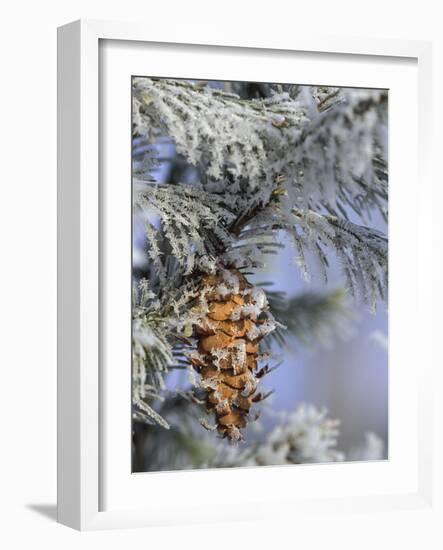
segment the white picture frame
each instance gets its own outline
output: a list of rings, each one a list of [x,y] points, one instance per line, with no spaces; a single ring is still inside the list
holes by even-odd
[[[394,167],[398,153],[393,146],[393,178],[414,183],[415,195],[395,206],[390,229],[396,236],[409,208],[418,206],[415,221],[418,238],[412,249],[405,250],[399,235],[390,252],[391,282],[406,253],[422,266],[429,265],[432,252],[426,237],[431,225],[424,212],[432,196],[427,160],[430,136],[430,96],[431,48],[429,43],[304,35],[260,38],[255,41],[238,37],[194,35],[191,44],[185,30],[168,35],[143,25],[96,21],[79,21],[60,27],[58,37],[58,233],[58,521],[64,524],[82,530],[236,519],[220,499],[217,509],[207,507],[204,497],[199,505],[196,495],[211,483],[222,487],[231,481],[252,487],[261,482],[264,489],[247,493],[244,519],[258,519],[272,514],[280,517],[302,511],[373,510],[430,506],[432,493],[431,464],[431,337],[419,323],[432,308],[426,268],[412,270],[390,295],[390,368],[390,444],[394,450],[387,463],[308,466],[240,469],[132,475],[128,468],[129,438],[125,441],[129,420],[125,414],[131,377],[111,366],[105,377],[104,358],[110,356],[103,334],[106,318],[127,321],[128,305],[123,294],[121,304],[105,314],[108,293],[123,286],[130,259],[128,223],[128,195],[103,192],[102,156],[118,150],[109,180],[112,189],[112,177],[130,177],[123,159],[130,145],[108,136],[124,136],[125,121],[116,110],[114,131],[103,133],[100,114],[124,100],[114,83],[137,71],[141,59],[164,64],[147,73],[152,76],[162,68],[165,76],[190,76],[177,73],[179,63],[193,55],[195,69],[203,78],[227,65],[246,56],[272,56],[275,71],[285,63],[285,56],[299,54],[301,68],[304,57],[318,58],[325,71],[334,60],[344,65],[336,70],[333,84],[362,85],[383,88],[383,81],[393,70],[419,85],[409,90],[417,117],[418,146],[411,138],[404,173]],[[394,451],[406,444],[400,435],[402,422],[418,427],[409,460]],[[408,284],[412,328],[393,321]],[[115,238],[111,255],[105,241],[111,229],[109,218],[124,228]],[[160,486],[169,497],[174,490],[178,498],[143,502],[143,494],[160,495]],[[391,113],[393,135],[400,137],[400,109]],[[399,345],[413,328],[418,336],[405,352]],[[111,84],[114,91],[103,102],[99,88]],[[126,332],[121,348],[112,351],[112,357],[127,352]],[[104,284],[102,277],[111,267],[116,276]],[[243,79],[257,75],[262,64],[257,63]],[[106,328],[120,335],[126,328],[116,325]],[[352,64],[356,66],[352,82],[346,72]],[[101,50],[103,44],[113,42],[115,49]],[[407,399],[412,403],[406,415],[403,405]],[[422,363],[413,361],[420,348]],[[406,86],[400,75],[395,86]],[[305,72],[306,78],[315,78],[314,73]],[[401,64],[415,69],[400,70]],[[288,488],[296,483],[296,494]],[[111,166],[103,165],[107,175]],[[418,168],[419,186],[414,172]],[[214,68],[213,55],[219,60]]]

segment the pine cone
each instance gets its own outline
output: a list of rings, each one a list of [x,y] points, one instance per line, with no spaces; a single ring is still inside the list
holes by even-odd
[[[261,394],[256,393],[258,379],[265,371],[257,371],[259,341],[274,328],[272,317],[264,314],[268,308],[266,296],[263,290],[250,284],[240,272],[234,269],[222,269],[213,275],[207,275],[202,278],[200,301],[204,312],[194,325],[194,334],[198,340],[198,350],[191,355],[191,362],[201,377],[201,385],[206,391],[207,410],[215,414],[217,431],[224,437],[234,440],[243,439],[240,430],[247,425],[249,412],[252,405],[261,399]]]

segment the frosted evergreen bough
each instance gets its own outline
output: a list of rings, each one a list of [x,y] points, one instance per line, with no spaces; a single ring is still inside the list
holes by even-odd
[[[330,462],[343,461],[346,456],[336,449],[340,421],[328,418],[326,409],[319,410],[311,405],[302,405],[285,417],[280,424],[271,431],[265,441],[244,451],[238,447],[232,448],[225,459],[225,465],[238,466],[256,466]]]
[[[271,96],[262,100],[242,100],[237,96],[213,88],[196,86],[184,81],[158,80],[139,78],[134,80],[134,118],[136,130],[142,134],[157,128],[173,138],[178,150],[190,163],[201,167],[202,184],[209,190],[223,191],[228,189],[230,193],[254,195],[265,201],[280,178],[286,181],[285,186],[302,208],[323,208],[344,214],[343,206],[350,205],[359,216],[365,215],[374,206],[386,215],[387,185],[387,91],[343,90],[336,93],[335,101],[325,109],[323,103],[314,101],[313,94],[318,94],[318,88],[300,87],[303,91],[294,98],[287,92],[274,92]]]
[[[162,227],[162,236],[170,246],[171,254],[184,266],[184,275],[189,275],[194,268],[198,258],[209,258],[215,256],[232,243],[232,238],[227,228],[229,223],[236,217],[222,205],[218,196],[208,193],[201,189],[191,187],[163,186],[135,181],[135,204],[140,210],[149,209],[159,217]],[[162,262],[160,257],[162,253],[157,244],[160,238],[159,231],[149,219],[146,223],[147,236],[151,246],[149,254],[161,277],[165,276]]]
[[[215,330],[208,322],[215,299],[202,297],[202,282],[212,275],[218,282],[207,294],[221,293],[222,299],[245,298],[222,278],[238,271],[245,279],[267,263],[267,258],[291,241],[296,268],[308,283],[315,273],[328,281],[332,256],[338,260],[345,289],[329,293],[307,292],[291,297],[281,296],[270,287],[250,285],[255,296],[220,321],[235,331],[246,317],[254,322],[243,336],[258,358],[270,359],[267,372],[272,370],[272,345],[284,346],[289,333],[299,345],[330,338],[335,325],[349,322],[348,298],[365,303],[374,312],[387,298],[388,274],[388,242],[386,236],[371,226],[374,215],[387,222],[388,178],[387,123],[388,91],[256,83],[256,99],[245,99],[241,83],[225,83],[224,89],[190,81],[140,77],[133,79],[133,131],[136,159],[133,164],[134,215],[144,225],[149,284],[140,280],[133,297],[133,396],[134,418],[166,428],[171,424],[161,412],[167,389],[165,380],[174,369],[183,369],[201,352],[194,347],[201,344],[202,319],[206,320],[204,330]],[[260,461],[272,460],[269,445],[291,462],[339,460],[334,441],[337,425],[326,420],[325,413],[308,406],[301,408],[273,432],[274,442],[261,445]],[[172,151],[181,167],[181,175],[193,174],[180,180],[170,173],[171,183],[165,184],[158,175],[168,164],[165,151]],[[217,327],[216,337],[234,350],[240,343],[228,341]],[[264,292],[267,307],[253,310],[260,292]],[[236,356],[216,347],[212,356],[231,359]],[[298,440],[293,449],[288,441]],[[196,382],[196,394],[203,388]],[[306,425],[311,422],[308,438]]]
[[[386,458],[385,446],[381,438],[370,432],[366,433],[362,442],[358,445],[353,447],[346,453],[337,446],[340,433],[340,421],[330,417],[326,409],[318,409],[312,405],[302,404],[281,418],[279,424],[264,437],[259,437],[258,442],[246,448],[242,445],[226,445],[222,440],[214,440],[210,432],[200,432],[194,405],[188,400],[182,398],[170,400],[162,411],[170,423],[177,428],[168,431],[159,429],[152,433],[143,442],[144,455],[148,460],[143,467],[153,471],[168,469],[220,468],[269,466],[314,463],[319,464],[332,462],[382,460]]]
[[[132,368],[133,388],[132,395],[134,418],[150,423],[154,422],[165,428],[169,428],[168,422],[151,407],[150,400],[159,401],[163,400],[162,392],[166,389],[164,378],[172,368],[176,367],[182,360],[181,348],[177,346],[184,339],[183,328],[186,321],[180,319],[183,309],[194,295],[191,289],[183,289],[175,293],[175,299],[173,288],[168,289],[172,296],[163,296],[159,297],[150,289],[148,281],[143,279],[133,289],[132,355]]]
[[[327,247],[334,250],[340,261],[346,280],[347,285],[353,295],[361,298],[375,309],[378,299],[386,300],[388,268],[387,264],[388,250],[387,238],[378,231],[329,215],[324,215],[311,211],[301,211],[293,208],[293,213],[297,221],[294,230],[299,240],[304,244],[306,248],[312,249],[320,255],[320,262],[324,254],[323,248]]]
[[[276,92],[263,100],[242,100],[233,94],[180,81],[141,79],[134,80],[134,107],[137,132],[165,132],[172,137],[179,152],[199,170],[201,187],[179,186],[137,194],[142,206],[148,206],[162,218],[164,233],[179,261],[187,263],[185,270],[190,274],[198,258],[215,257],[220,244],[225,247],[224,262],[238,266],[244,259],[250,265],[260,265],[260,253],[271,251],[278,230],[289,231],[297,250],[297,261],[305,276],[309,277],[309,267],[305,258],[308,250],[312,251],[326,274],[327,264],[326,247],[336,252],[340,259],[348,288],[374,308],[378,299],[386,298],[387,240],[374,230],[348,220],[347,206],[362,220],[367,221],[372,210],[377,209],[385,218],[387,210],[387,149],[386,140],[387,93],[382,91],[341,90],[325,96],[316,87],[310,95],[308,86],[294,97],[287,92]],[[151,227],[148,232],[152,243],[151,256],[157,257],[155,230]],[[329,105],[321,102],[332,95],[333,101]],[[205,237],[208,231],[214,233],[214,240]],[[253,242],[262,238],[259,247]]]

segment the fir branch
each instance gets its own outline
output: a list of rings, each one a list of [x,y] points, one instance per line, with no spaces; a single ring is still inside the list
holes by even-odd
[[[326,409],[317,410],[313,405],[302,404],[293,412],[284,416],[281,423],[276,426],[262,442],[243,450],[238,447],[232,447],[218,458],[218,466],[258,466],[309,463],[314,463],[344,461],[345,454],[337,450],[337,441],[339,434],[339,421],[328,418]]]
[[[304,127],[302,134],[293,153],[293,167],[289,176],[294,187],[293,196],[299,196],[299,207],[317,210],[324,209],[336,215],[346,215],[346,207],[350,207],[359,217],[365,220],[369,219],[374,208],[380,211],[383,217],[387,217],[388,182],[387,163],[387,92],[382,90],[342,90],[334,103],[322,112],[320,101],[318,113],[310,111],[311,119]]]
[[[184,81],[140,79],[134,80],[134,97],[136,101],[137,121],[143,120],[162,128],[175,140],[178,152],[186,157],[191,164],[199,165],[203,168],[202,172],[208,179],[204,182],[210,189],[228,187],[234,192],[242,191],[259,192],[263,178],[272,188],[276,172],[272,158],[273,152],[295,142],[301,133],[301,122],[305,115],[300,105],[285,92],[260,100],[244,100],[235,95],[207,87],[196,86]]]
[[[148,401],[148,398],[158,397],[160,391],[165,388],[163,377],[173,363],[173,357],[172,350],[163,333],[146,318],[133,319],[133,331],[132,394],[134,418],[141,419],[149,423],[155,422],[168,430],[169,424],[152,407]]]
[[[213,88],[197,86],[185,81],[140,79],[134,79],[134,98],[137,123],[161,128],[174,139],[179,153],[185,156],[189,163],[200,166],[203,187],[208,191],[220,193],[227,192],[266,205],[280,177],[284,177],[293,203],[304,209],[327,210],[333,214],[346,215],[346,207],[350,208],[365,220],[375,207],[386,217],[387,185],[387,92],[376,90],[340,90],[324,87],[299,87],[302,93],[291,94],[286,91],[274,91],[266,98],[248,100]],[[239,204],[239,211],[244,212],[244,204]]]
[[[145,471],[188,469],[211,467],[228,467],[278,465],[343,461],[346,455],[337,449],[337,441],[339,434],[339,421],[329,418],[326,409],[318,409],[312,405],[303,404],[289,414],[283,416],[275,428],[262,440],[245,448],[240,445],[227,444],[225,440],[214,438],[211,431],[201,431],[199,415],[203,413],[202,409],[180,396],[174,396],[167,399],[162,407],[161,412],[171,425],[171,429],[167,432],[155,426],[148,426],[143,441],[143,463],[140,470]]]
[[[304,211],[294,208],[292,212],[296,221],[292,231],[295,238],[299,239],[303,246],[318,253],[323,251],[324,246],[334,251],[340,261],[347,285],[353,296],[360,298],[374,309],[378,299],[385,300],[387,296],[388,256],[388,247],[387,238],[380,232],[370,228],[358,225],[334,216],[322,215],[312,211]]]
[[[166,387],[164,379],[170,369],[175,367],[182,360],[183,354],[182,350],[184,339],[182,334],[184,326],[187,322],[185,313],[195,295],[188,283],[176,287],[174,279],[157,294],[150,288],[147,280],[142,280],[133,288],[132,337],[132,390],[134,418],[149,423],[155,422],[164,428],[169,428],[168,422],[158,413],[154,409],[150,403],[154,400],[160,400]]]
[[[269,340],[275,340],[279,345],[286,344],[290,335],[303,345],[311,345],[320,341],[327,344],[334,332],[342,334],[348,329],[352,316],[351,310],[347,307],[345,299],[346,295],[344,289],[338,289],[328,293],[308,292],[300,293],[291,298],[287,297],[286,293],[272,290],[266,290],[270,311],[278,323],[275,331],[269,335]]]
[[[136,430],[137,441],[135,462],[138,466],[137,471],[180,470],[208,467],[214,461],[218,451],[217,442],[213,437],[208,437],[200,425],[199,420],[200,416],[204,414],[204,407],[195,401],[184,395],[168,394],[160,409],[161,416],[166,419],[171,429],[167,431],[156,425],[147,425],[139,426]]]
[[[322,214],[309,210],[294,208],[289,212],[279,205],[271,204],[255,215],[248,226],[239,233],[239,238],[251,243],[262,235],[268,236],[273,233],[275,241],[279,238],[279,232],[284,231],[291,240],[297,253],[296,262],[305,280],[309,281],[313,260],[316,264],[326,283],[329,269],[328,252],[335,253],[341,265],[346,285],[352,296],[361,300],[374,309],[378,300],[385,300],[387,296],[388,270],[388,249],[387,238],[379,231],[330,215]],[[258,258],[263,250],[255,250],[255,254],[240,257],[236,255],[236,247],[231,247],[225,254],[226,259],[232,257],[231,261],[240,262],[253,257],[255,265],[259,265]]]
[[[216,257],[225,250],[232,241],[232,237],[228,230],[227,226],[235,219],[235,215],[224,206],[219,196],[205,192],[197,187],[184,185],[166,186],[136,181],[135,203],[138,208],[155,213],[160,219],[161,227],[156,227],[155,223],[148,219],[146,225],[146,232],[150,247],[149,254],[163,283],[165,282],[164,264],[159,244],[162,239],[166,240],[169,246],[171,255],[175,257],[182,269],[184,275],[189,275],[196,266],[199,258],[204,257]]]
[[[279,232],[286,231],[296,247],[297,261],[304,276],[308,278],[312,257],[327,280],[329,251],[337,254],[349,291],[375,308],[376,301],[387,298],[387,239],[381,233],[348,220],[350,210],[364,221],[377,209],[386,220],[388,183],[386,135],[387,95],[385,91],[361,91],[322,87],[263,87],[261,99],[247,100],[233,94],[183,81],[134,79],[134,133],[136,137],[134,167],[135,204],[146,223],[146,235],[149,242],[148,255],[155,274],[151,289],[142,281],[134,294],[133,323],[133,398],[135,418],[167,428],[169,423],[152,403],[163,398],[165,391],[164,377],[172,367],[185,367],[195,323],[208,305],[198,297],[198,281],[204,273],[219,273],[225,268],[249,269],[260,266],[263,255],[273,253],[280,246]],[[302,342],[329,332],[333,320],[347,317],[338,293],[320,296],[306,293],[284,302],[282,295],[269,291],[268,298],[275,317]],[[199,185],[161,185],[137,179],[161,164],[153,145],[164,132],[173,140],[178,152],[190,163],[198,167]],[[325,416],[312,411],[307,415],[315,425],[321,426]],[[281,328],[271,333],[281,345],[285,336]],[[287,447],[279,449],[288,460]]]

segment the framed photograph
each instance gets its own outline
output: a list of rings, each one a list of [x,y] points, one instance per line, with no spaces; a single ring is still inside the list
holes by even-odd
[[[79,21],[59,28],[58,176],[59,194],[58,521],[81,530],[238,519],[292,516],[307,510],[389,509],[428,506],[431,498],[430,373],[430,337],[422,321],[431,305],[425,269],[432,251],[425,244],[430,225],[424,213],[431,196],[428,174],[430,47],[427,43],[302,36],[292,39],[259,38],[256,42],[218,37],[163,36],[153,29],[131,24]]]

